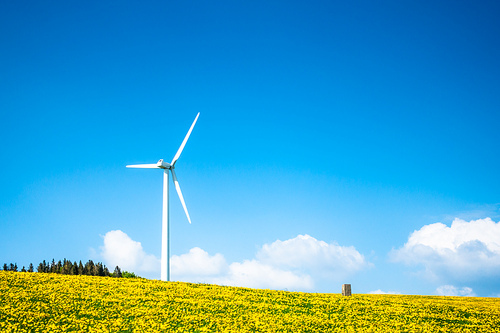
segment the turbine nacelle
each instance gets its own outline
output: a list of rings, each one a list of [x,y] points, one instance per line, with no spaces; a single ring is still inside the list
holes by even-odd
[[[158,164],[156,164],[158,168],[165,169],[173,169],[173,166],[172,165],[168,163],[163,161],[163,159],[161,159],[156,163]]]

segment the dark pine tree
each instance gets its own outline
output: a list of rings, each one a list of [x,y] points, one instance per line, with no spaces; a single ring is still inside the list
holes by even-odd
[[[121,270],[120,270],[119,266],[116,266],[114,270],[113,276],[116,277],[121,278],[122,276]]]
[[[102,263],[100,261],[97,265],[97,275],[100,276],[104,276],[104,268]]]
[[[94,276],[98,276],[98,267],[99,263],[95,263],[92,269],[92,274],[90,275]]]
[[[4,271],[8,271],[9,269],[7,264],[5,262],[3,265],[3,269]]]
[[[30,263],[28,270],[28,272],[32,273],[33,271],[34,273],[34,268],[32,263]]]
[[[66,258],[64,258],[61,266],[61,273],[64,274],[69,274],[69,271],[67,270],[68,266],[67,268],[67,262]]]
[[[93,275],[94,271],[94,266],[95,266],[92,260],[89,260],[85,265],[85,270],[86,270],[85,274],[88,275]]]
[[[80,259],[78,266],[78,273],[79,275],[83,275],[85,274],[85,270],[83,265]]]
[[[62,274],[66,274],[71,275],[73,274],[72,265],[71,261],[64,259],[62,269]]]

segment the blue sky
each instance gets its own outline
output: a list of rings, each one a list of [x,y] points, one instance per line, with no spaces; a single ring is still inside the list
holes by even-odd
[[[490,0],[478,4],[460,1],[379,2],[217,1],[85,2],[27,2],[1,2],[0,14],[0,263],[16,262],[21,266],[52,259],[93,260],[120,266],[150,278],[159,278],[162,187],[162,171],[125,169],[125,165],[171,160],[198,111],[201,116],[175,168],[193,223],[189,225],[176,195],[171,195],[171,223],[172,279],[176,280],[319,292],[340,292],[342,283],[351,283],[354,293],[382,292],[492,296],[500,296],[500,203],[499,190],[500,46],[499,3]]]

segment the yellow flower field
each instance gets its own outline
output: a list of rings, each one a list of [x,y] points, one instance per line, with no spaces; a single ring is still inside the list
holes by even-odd
[[[100,277],[0,271],[0,332],[7,332],[173,332],[364,332],[500,332],[500,298],[439,297],[394,295],[355,295],[343,298],[340,294],[319,294],[275,291],[140,279],[127,279]]]

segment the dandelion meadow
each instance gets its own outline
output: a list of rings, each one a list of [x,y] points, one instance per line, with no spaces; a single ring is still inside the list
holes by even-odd
[[[69,332],[73,331],[104,332],[281,332],[453,332],[500,332],[500,298],[480,298],[390,295],[355,295],[346,298],[338,294],[318,294],[254,289],[150,280],[138,278],[124,279],[88,276],[73,276],[54,274],[10,272],[0,271],[0,332]]]

